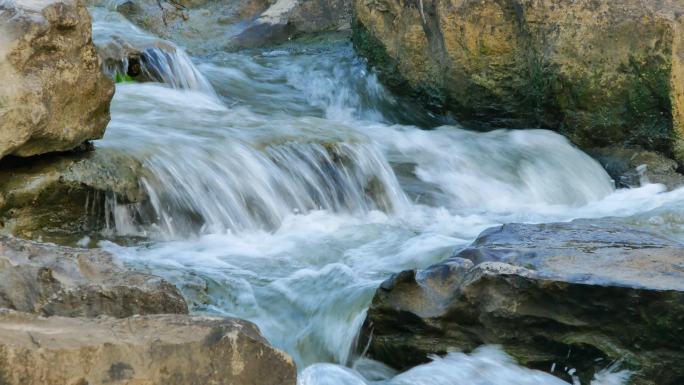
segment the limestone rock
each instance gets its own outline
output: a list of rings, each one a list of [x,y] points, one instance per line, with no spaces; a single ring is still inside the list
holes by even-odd
[[[283,42],[297,35],[349,29],[351,16],[351,0],[343,0],[329,1],[323,0],[278,0],[262,13],[243,31],[234,39],[239,46],[256,46]]]
[[[82,0],[51,0],[41,1],[17,0],[0,2],[0,158],[10,154],[24,157],[50,152],[71,150],[87,140],[101,138],[110,119],[109,106],[114,91],[113,82],[102,73],[98,57],[92,42],[91,18]]]
[[[363,328],[360,347],[368,346],[369,356],[402,370],[426,361],[429,354],[443,354],[452,349],[470,351],[484,344],[499,344],[521,363],[570,380],[569,369],[575,369],[583,384],[588,384],[595,372],[616,363],[619,368],[634,371],[630,384],[673,385],[684,382],[684,332],[684,245],[660,235],[605,220],[598,224],[587,221],[540,225],[511,224],[487,230],[469,247],[448,260],[422,271],[404,271],[384,282],[376,293]]]
[[[139,161],[116,150],[102,148],[92,151],[35,158],[28,160],[17,158],[4,160],[0,166],[0,227],[4,232],[23,237],[69,243],[66,239],[79,238],[106,229],[113,213],[106,210],[107,206],[117,202],[123,204],[144,202],[148,197],[139,182],[145,171]]]
[[[163,38],[171,40],[180,44],[193,54],[204,54],[221,50],[230,50],[281,43],[294,36],[350,29],[351,15],[351,0],[261,0],[239,1],[233,0],[211,1],[184,1],[127,0],[118,6],[117,10],[133,22]]]
[[[233,45],[230,39],[241,31],[240,27],[235,25],[243,21],[248,22],[270,5],[270,0],[253,0],[245,1],[239,0],[207,1],[127,0],[117,5],[117,10],[133,23],[162,38],[176,42],[184,47],[193,54],[205,54],[219,50],[230,49]]]
[[[638,0],[514,0],[492,1],[468,0],[421,0],[399,2],[390,0],[354,0],[353,40],[358,51],[378,69],[387,84],[400,92],[414,94],[436,110],[453,112],[462,123],[475,127],[544,127],[561,131],[582,148],[629,145],[662,152],[684,163],[684,150],[679,139],[684,132],[684,3],[677,0],[644,1]]]
[[[179,291],[171,284],[161,278],[127,270],[110,254],[104,251],[71,248],[22,240],[10,237],[0,236],[0,308],[5,308],[48,316],[56,315],[74,317],[93,317],[103,315],[118,317],[126,317],[137,314],[176,313],[188,313],[187,306]]]
[[[295,385],[296,368],[290,357],[268,345],[255,326],[248,322],[235,319],[177,315],[136,316],[125,319],[116,319],[105,317],[94,319],[51,317],[45,318],[13,312],[0,313],[0,383],[10,385],[69,385],[98,384],[183,385],[195,384],[238,385]]]

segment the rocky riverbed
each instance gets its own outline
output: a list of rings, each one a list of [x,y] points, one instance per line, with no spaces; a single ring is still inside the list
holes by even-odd
[[[162,1],[0,0],[0,369],[0,384],[322,384],[675,385],[684,381],[682,326],[684,319],[684,197],[681,149],[683,10],[676,1],[480,1],[220,0]]]

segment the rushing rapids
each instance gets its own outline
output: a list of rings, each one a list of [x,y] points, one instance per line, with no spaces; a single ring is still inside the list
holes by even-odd
[[[127,246],[100,242],[135,268],[164,276],[179,286],[195,312],[236,316],[256,322],[270,341],[292,355],[298,363],[301,384],[559,384],[566,383],[545,373],[519,367],[502,352],[490,346],[468,355],[455,352],[401,374],[372,361],[353,356],[355,339],[376,286],[392,272],[434,264],[469,242],[483,229],[497,223],[562,221],[580,217],[620,216],[645,226],[658,225],[681,237],[683,218],[671,209],[684,202],[684,190],[665,193],[659,184],[630,190],[615,190],[613,182],[599,164],[557,134],[542,130],[475,132],[464,130],[388,94],[344,40],[284,46],[281,50],[222,53],[192,60],[177,46],[172,54],[161,50],[145,51],[147,70],[157,82],[118,84],[106,137],[97,146],[122,149],[142,160],[147,172],[140,180],[151,199],[144,205],[120,205],[108,202],[111,235],[132,237]],[[153,38],[105,8],[94,8],[96,41],[105,41],[116,35],[134,43]],[[604,385],[623,384],[630,374],[607,369],[592,383]],[[439,127],[426,131],[417,126]]]

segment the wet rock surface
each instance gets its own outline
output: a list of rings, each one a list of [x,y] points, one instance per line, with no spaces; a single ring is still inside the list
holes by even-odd
[[[158,277],[130,271],[122,266],[112,255],[104,251],[73,248],[22,240],[10,237],[0,236],[0,308],[4,308],[46,316],[93,317],[104,315],[115,317],[126,317],[139,314],[176,313],[186,314],[188,310],[185,301],[178,290],[170,283]]]
[[[42,1],[17,0],[0,2],[0,159],[6,155],[27,156],[73,149],[88,140],[102,137],[110,118],[109,104],[114,92],[113,82],[101,72],[100,65],[92,40],[91,18],[82,0]]]
[[[582,148],[629,145],[659,151],[683,161],[684,157],[678,138],[684,130],[684,59],[684,8],[680,1],[669,0],[646,2],[635,0],[605,1],[583,0],[569,2],[564,0],[522,1],[427,0],[399,2],[384,0],[354,0],[354,44],[360,54],[379,70],[385,83],[399,92],[412,94],[438,111],[450,111],[462,122],[474,127],[543,127],[558,130]]]
[[[647,183],[656,183],[663,184],[670,190],[675,189],[684,185],[684,174],[681,173],[677,162],[661,154],[654,152],[635,149],[619,148],[609,148],[590,150],[589,153],[603,165],[606,170],[616,183],[616,187],[621,188],[631,188],[638,187]]]
[[[572,373],[587,384],[596,372],[611,366],[634,371],[630,384],[678,384],[684,381],[682,338],[684,315],[684,245],[663,236],[606,220],[591,221],[578,220],[573,222],[541,225],[510,224],[485,231],[472,245],[446,261],[421,271],[410,270],[397,274],[381,285],[368,312],[359,346],[368,346],[368,355],[397,368],[405,369],[427,361],[430,353],[444,354],[451,349],[470,351],[484,344],[499,344],[523,365],[547,371],[570,381]]]
[[[192,54],[204,54],[220,50],[231,50],[282,43],[293,37],[304,34],[311,34],[349,29],[351,17],[351,0],[326,1],[312,0],[191,1],[128,0],[118,5],[116,9],[134,23],[163,38],[172,40],[187,48]]]
[[[103,63],[104,71],[114,79],[118,81],[157,82],[163,82],[163,77],[151,61],[153,61],[155,55],[174,55],[176,52],[176,47],[172,44],[160,39],[151,39],[147,41],[133,43],[119,37],[114,37],[110,41],[97,45],[98,53]]]
[[[4,159],[0,168],[0,221],[2,232],[27,238],[60,241],[77,239],[107,229],[111,213],[106,211],[106,204],[144,202],[148,197],[138,182],[143,174],[143,168],[139,161],[118,151],[106,149],[91,151],[25,159]]]
[[[44,318],[26,314],[5,311],[0,313],[0,382],[7,385],[82,384],[121,384],[178,385],[196,384],[283,385],[295,384],[296,369],[291,359],[283,353],[269,346],[254,325],[248,322],[230,318],[215,318],[181,315],[162,315],[138,316],[121,319],[105,317],[94,319],[54,317]]]
[[[298,35],[334,31],[348,30],[350,26],[351,14],[351,0],[328,1],[320,0],[278,0],[265,10],[243,31],[235,39],[236,45],[243,47],[258,46],[283,42]]]

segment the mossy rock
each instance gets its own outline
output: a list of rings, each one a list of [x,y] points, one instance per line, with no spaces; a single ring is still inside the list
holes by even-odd
[[[682,162],[680,139],[684,128],[684,4],[676,1],[644,2],[636,0],[580,0],[576,1],[552,0],[541,2],[529,0],[469,1],[409,1],[398,3],[386,0],[354,0],[353,42],[357,50],[379,73],[382,80],[396,92],[414,96],[434,110],[452,114],[467,126],[475,128],[520,128],[541,127],[560,131],[582,148],[612,146],[634,146],[663,153]]]

